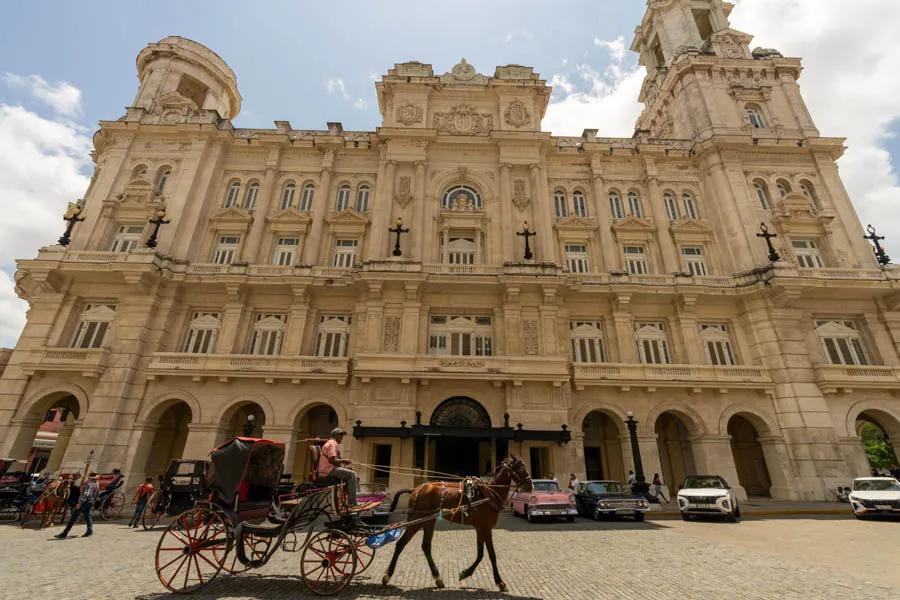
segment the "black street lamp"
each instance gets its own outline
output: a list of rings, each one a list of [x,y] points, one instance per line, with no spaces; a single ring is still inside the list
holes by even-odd
[[[529,238],[537,235],[529,230],[528,222],[526,220],[523,224],[523,231],[515,233],[519,236],[523,236],[525,241],[524,256],[524,260],[530,260],[534,257],[530,247]]]
[[[161,225],[170,223],[170,220],[165,219],[166,215],[166,209],[165,205],[161,205],[156,213],[156,217],[148,222],[154,225],[154,229],[146,242],[146,246],[150,248],[155,248],[157,245],[157,238]]]
[[[862,238],[873,242],[875,247],[874,251],[877,261],[882,266],[887,266],[890,262],[890,258],[881,246],[880,241],[885,239],[885,237],[877,235],[873,226],[868,224],[867,229],[869,235]]]
[[[644,474],[637,435],[637,426],[638,422],[633,418],[633,412],[627,411],[627,418],[625,422],[629,432],[634,465],[635,481],[632,485],[632,493],[640,496],[647,497],[649,492],[650,485],[646,482],[646,478]]]
[[[249,414],[243,427],[243,435],[246,437],[251,437],[254,431],[254,423],[255,417],[253,414]]]
[[[766,242],[768,250],[768,259],[772,262],[776,262],[781,260],[781,258],[772,244],[771,239],[776,238],[776,234],[769,233],[768,227],[762,222],[760,226],[761,233],[756,234],[757,237],[764,238]]]
[[[58,240],[58,244],[67,247],[71,240],[71,234],[76,223],[86,220],[84,218],[79,216],[82,211],[82,207],[80,203],[76,203],[66,212],[64,219],[68,224],[64,233]]]
[[[402,255],[400,245],[400,238],[401,234],[409,232],[409,228],[403,228],[403,223],[402,218],[398,217],[396,221],[396,226],[393,228],[389,228],[389,233],[396,233],[396,240],[392,255],[398,257]]]

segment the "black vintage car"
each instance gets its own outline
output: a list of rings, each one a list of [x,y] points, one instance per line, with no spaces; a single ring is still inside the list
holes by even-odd
[[[628,516],[633,517],[635,521],[643,521],[646,513],[649,509],[649,504],[646,499],[632,494],[630,487],[620,481],[605,480],[583,481],[576,494],[576,504],[579,515],[597,519],[606,516]]]

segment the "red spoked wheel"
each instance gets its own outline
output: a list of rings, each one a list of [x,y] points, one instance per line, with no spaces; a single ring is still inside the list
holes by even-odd
[[[229,537],[228,526],[221,514],[205,508],[195,508],[182,513],[166,528],[161,537],[156,550],[156,572],[161,583],[169,590],[176,593],[188,593],[198,590],[212,581],[220,573],[229,548]]]
[[[357,565],[357,555],[355,543],[351,537],[341,531],[333,530],[325,530],[315,535],[305,547],[301,556],[301,571],[305,584],[310,591],[318,595],[333,595],[339,593],[348,586],[355,573]]]
[[[141,521],[142,527],[146,530],[152,529],[157,525],[163,514],[165,507],[162,501],[162,497],[161,492],[157,490],[149,498],[145,509],[141,516]]]
[[[361,536],[354,536],[353,540],[355,544],[355,548],[357,556],[357,564],[356,575],[363,573],[371,564],[375,555],[375,549],[369,547],[366,543],[368,536],[363,535]]]
[[[121,514],[125,501],[124,493],[120,491],[116,491],[105,499],[101,508],[101,516],[103,520],[112,520],[116,518]]]

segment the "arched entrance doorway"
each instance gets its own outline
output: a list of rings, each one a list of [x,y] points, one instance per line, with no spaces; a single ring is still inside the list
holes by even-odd
[[[234,406],[223,415],[220,433],[217,443],[219,445],[235,437],[243,436],[252,437],[261,437],[265,426],[265,412],[259,405],[253,402],[243,402]]]
[[[339,426],[338,417],[336,411],[328,405],[318,404],[308,408],[299,415],[295,423],[294,434],[294,440],[303,440],[307,438],[314,437],[323,439],[328,437],[332,429]],[[305,481],[312,467],[305,442],[295,442],[296,451],[293,458],[291,473],[295,481]]]
[[[193,417],[192,412],[188,404],[183,401],[176,401],[163,411],[157,422],[158,426],[153,435],[150,451],[144,466],[145,475],[155,477],[165,472],[172,460],[181,459],[183,455],[188,433],[189,426]]]
[[[482,405],[473,399],[465,397],[453,397],[442,402],[433,412],[430,421],[430,426],[438,428],[429,453],[431,458],[429,468],[435,471],[456,475],[480,475],[491,471],[493,467],[493,446],[489,430],[481,437],[477,429],[491,429],[491,421],[489,415]],[[504,456],[507,449],[503,448]]]
[[[48,396],[35,404],[29,412],[27,421],[22,427],[10,452],[15,458],[24,458],[27,462],[26,469],[31,473],[58,470],[62,464],[77,422],[81,416],[79,402],[73,395],[66,393],[56,393]]]
[[[688,427],[681,418],[669,412],[665,412],[657,418],[655,427],[663,481],[671,492],[677,491],[687,474],[697,474]],[[648,481],[653,474],[648,473]]]
[[[622,432],[617,422],[604,412],[598,411],[593,411],[586,416],[582,424],[582,430],[584,434],[584,455],[586,476],[588,480],[609,479],[625,481],[625,473],[620,436]]]
[[[734,415],[728,420],[727,431],[730,437],[730,444],[740,485],[746,490],[748,496],[762,496],[769,497],[772,485],[762,446],[759,441],[759,435],[756,427],[746,417],[739,415]]]
[[[872,409],[864,411],[857,417],[855,425],[868,461],[869,467],[872,472],[889,473],[892,468],[896,468],[899,462],[895,445],[900,438],[900,423],[890,415],[882,411]]]

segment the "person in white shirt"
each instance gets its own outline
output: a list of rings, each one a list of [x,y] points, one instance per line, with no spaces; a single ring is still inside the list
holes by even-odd
[[[568,489],[573,492],[577,492],[580,482],[574,473],[570,473],[570,478],[569,482]]]

